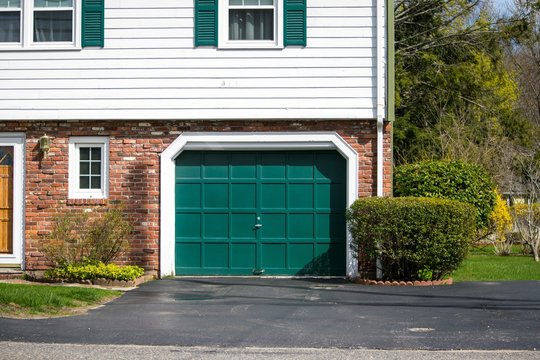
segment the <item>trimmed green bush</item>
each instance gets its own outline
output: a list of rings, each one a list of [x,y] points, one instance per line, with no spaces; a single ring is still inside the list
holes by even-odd
[[[441,199],[403,197],[405,198],[364,198],[356,201],[347,212],[347,220],[353,237],[352,242],[353,253],[357,256],[361,253],[373,263],[378,259],[382,267],[384,280],[440,280],[451,274],[464,259],[475,234],[475,208],[468,204],[456,201]]]
[[[105,264],[100,262],[95,264],[69,264],[64,266],[48,269],[45,273],[45,278],[51,280],[57,280],[59,279],[72,281],[93,280],[100,278],[111,280],[117,280],[132,281],[144,274],[144,270],[137,266],[119,266],[115,264]]]
[[[473,205],[476,209],[476,224],[478,229],[484,228],[488,225],[489,217],[495,206],[496,201],[495,186],[488,173],[481,167],[459,161],[425,161],[419,163],[400,166],[396,168],[394,175],[394,196],[399,197],[413,196],[418,197],[434,197],[461,201]]]

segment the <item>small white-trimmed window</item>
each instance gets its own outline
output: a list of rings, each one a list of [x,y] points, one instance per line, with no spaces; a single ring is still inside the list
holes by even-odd
[[[54,48],[70,48],[81,47],[78,31],[81,21],[81,15],[80,8],[81,0],[0,0],[0,49],[5,48],[9,49],[14,48],[28,49],[35,48],[39,49]]]
[[[282,34],[277,30],[281,28],[282,12],[277,0],[221,0],[219,13],[221,17],[219,35],[220,47],[238,47],[242,48],[251,47],[282,47],[283,43]]]
[[[108,165],[109,139],[105,137],[71,137],[69,141],[69,198],[74,199],[104,199],[108,197]]]

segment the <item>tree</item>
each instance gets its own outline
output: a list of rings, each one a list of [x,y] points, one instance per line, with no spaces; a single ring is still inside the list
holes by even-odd
[[[513,209],[514,221],[516,227],[521,236],[523,242],[531,248],[535,261],[540,261],[540,191],[540,162],[531,155],[522,155],[517,162],[517,166],[521,177],[522,187],[520,193],[514,195],[514,200],[518,197],[524,200],[524,204],[516,204]]]
[[[515,0],[515,10],[512,16],[514,20],[511,26],[507,29],[508,35],[508,40],[506,44],[507,57],[510,69],[516,73],[520,89],[519,105],[520,109],[526,118],[531,122],[540,125],[540,0]]]
[[[395,157],[397,163],[409,163],[427,159],[441,159],[462,160],[482,165],[491,171],[494,178],[498,183],[507,176],[504,171],[498,171],[501,160],[507,152],[507,147],[530,146],[533,142],[531,127],[526,118],[516,111],[519,92],[513,73],[506,68],[501,38],[505,29],[498,20],[491,17],[489,8],[479,1],[441,0],[403,0],[396,3],[396,91]],[[512,19],[506,23],[518,23]]]

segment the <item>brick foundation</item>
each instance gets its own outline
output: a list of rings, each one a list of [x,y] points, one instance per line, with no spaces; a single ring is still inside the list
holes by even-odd
[[[359,196],[364,197],[376,195],[376,122],[372,120],[346,121],[140,121],[58,121],[36,122],[32,121],[0,122],[0,132],[22,132],[26,133],[25,246],[26,270],[39,270],[47,267],[47,261],[39,251],[41,242],[51,231],[53,217],[60,213],[80,209],[98,211],[112,202],[120,202],[125,206],[125,210],[135,221],[135,232],[130,243],[130,250],[118,259],[118,263],[139,265],[150,271],[159,271],[159,229],[160,153],[184,131],[199,132],[274,132],[337,131],[359,154]],[[108,136],[110,141],[109,200],[68,200],[68,145],[70,136]],[[391,124],[385,124],[385,166],[384,190],[386,195],[391,195]],[[39,150],[38,139],[45,133],[52,138],[50,153],[44,158]]]

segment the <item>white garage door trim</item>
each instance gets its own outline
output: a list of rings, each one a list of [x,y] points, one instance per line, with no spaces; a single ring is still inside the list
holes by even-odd
[[[357,199],[358,189],[358,156],[355,150],[342,138],[336,132],[264,133],[257,132],[253,133],[213,133],[204,132],[198,133],[184,132],[161,154],[160,199],[160,277],[175,275],[175,198],[175,160],[182,151],[189,150],[336,150],[343,155],[347,162],[347,205],[349,206]],[[357,275],[357,262],[350,249],[350,233],[347,237],[347,275],[353,277]]]

